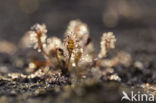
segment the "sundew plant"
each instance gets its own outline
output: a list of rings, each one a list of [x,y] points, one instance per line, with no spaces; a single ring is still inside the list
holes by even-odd
[[[115,48],[116,37],[115,36],[112,32],[103,33],[100,45],[101,49],[97,55],[94,50],[95,48],[91,39],[88,28],[87,24],[84,23],[79,20],[74,20],[70,21],[66,31],[65,32],[64,36],[64,40],[59,39],[59,38],[54,36],[52,37],[47,37],[47,32],[46,25],[44,24],[35,24],[35,25],[31,27],[30,31],[27,32],[26,35],[29,35],[30,41],[29,45],[30,43],[33,47],[38,52],[42,54],[44,58],[44,61],[36,60],[32,60],[29,64],[29,68],[28,66],[27,70],[30,74],[29,75],[25,75],[16,73],[8,75],[15,79],[20,78],[28,78],[30,79],[35,78],[39,78],[44,80],[48,83],[53,83],[57,81],[66,82],[67,77],[71,84],[77,84],[84,80],[89,79],[96,81],[97,80],[103,76],[106,76],[106,79],[120,81],[120,77],[115,73],[114,74],[114,69],[111,68],[114,66],[120,64],[127,66],[130,61],[130,56],[124,52],[119,52],[114,58],[110,59],[106,59],[107,53],[109,50]],[[124,58],[126,57],[127,59]]]

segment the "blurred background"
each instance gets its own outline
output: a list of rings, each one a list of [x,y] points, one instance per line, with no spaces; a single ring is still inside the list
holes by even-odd
[[[136,50],[147,50],[150,52],[156,52],[156,45],[155,47],[156,39],[156,1],[154,0],[0,0],[0,40],[6,40],[15,44],[18,44],[19,41],[24,34],[33,24],[38,23],[46,23],[48,30],[48,35],[50,36],[54,35],[62,38],[65,31],[67,25],[70,20],[75,19],[79,19],[88,24],[90,31],[91,37],[97,47],[99,48],[99,40],[103,32],[113,31],[116,36],[118,40],[117,45],[117,49],[127,50],[129,52]]]

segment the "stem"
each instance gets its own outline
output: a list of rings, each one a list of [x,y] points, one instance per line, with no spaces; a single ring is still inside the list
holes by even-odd
[[[44,56],[48,59],[48,62],[49,60],[52,65],[53,66],[54,66],[52,61],[49,55],[50,54],[47,54],[45,50],[43,48],[43,43],[41,41],[41,33],[37,33],[38,35],[37,39],[38,37],[38,42],[39,48]]]

